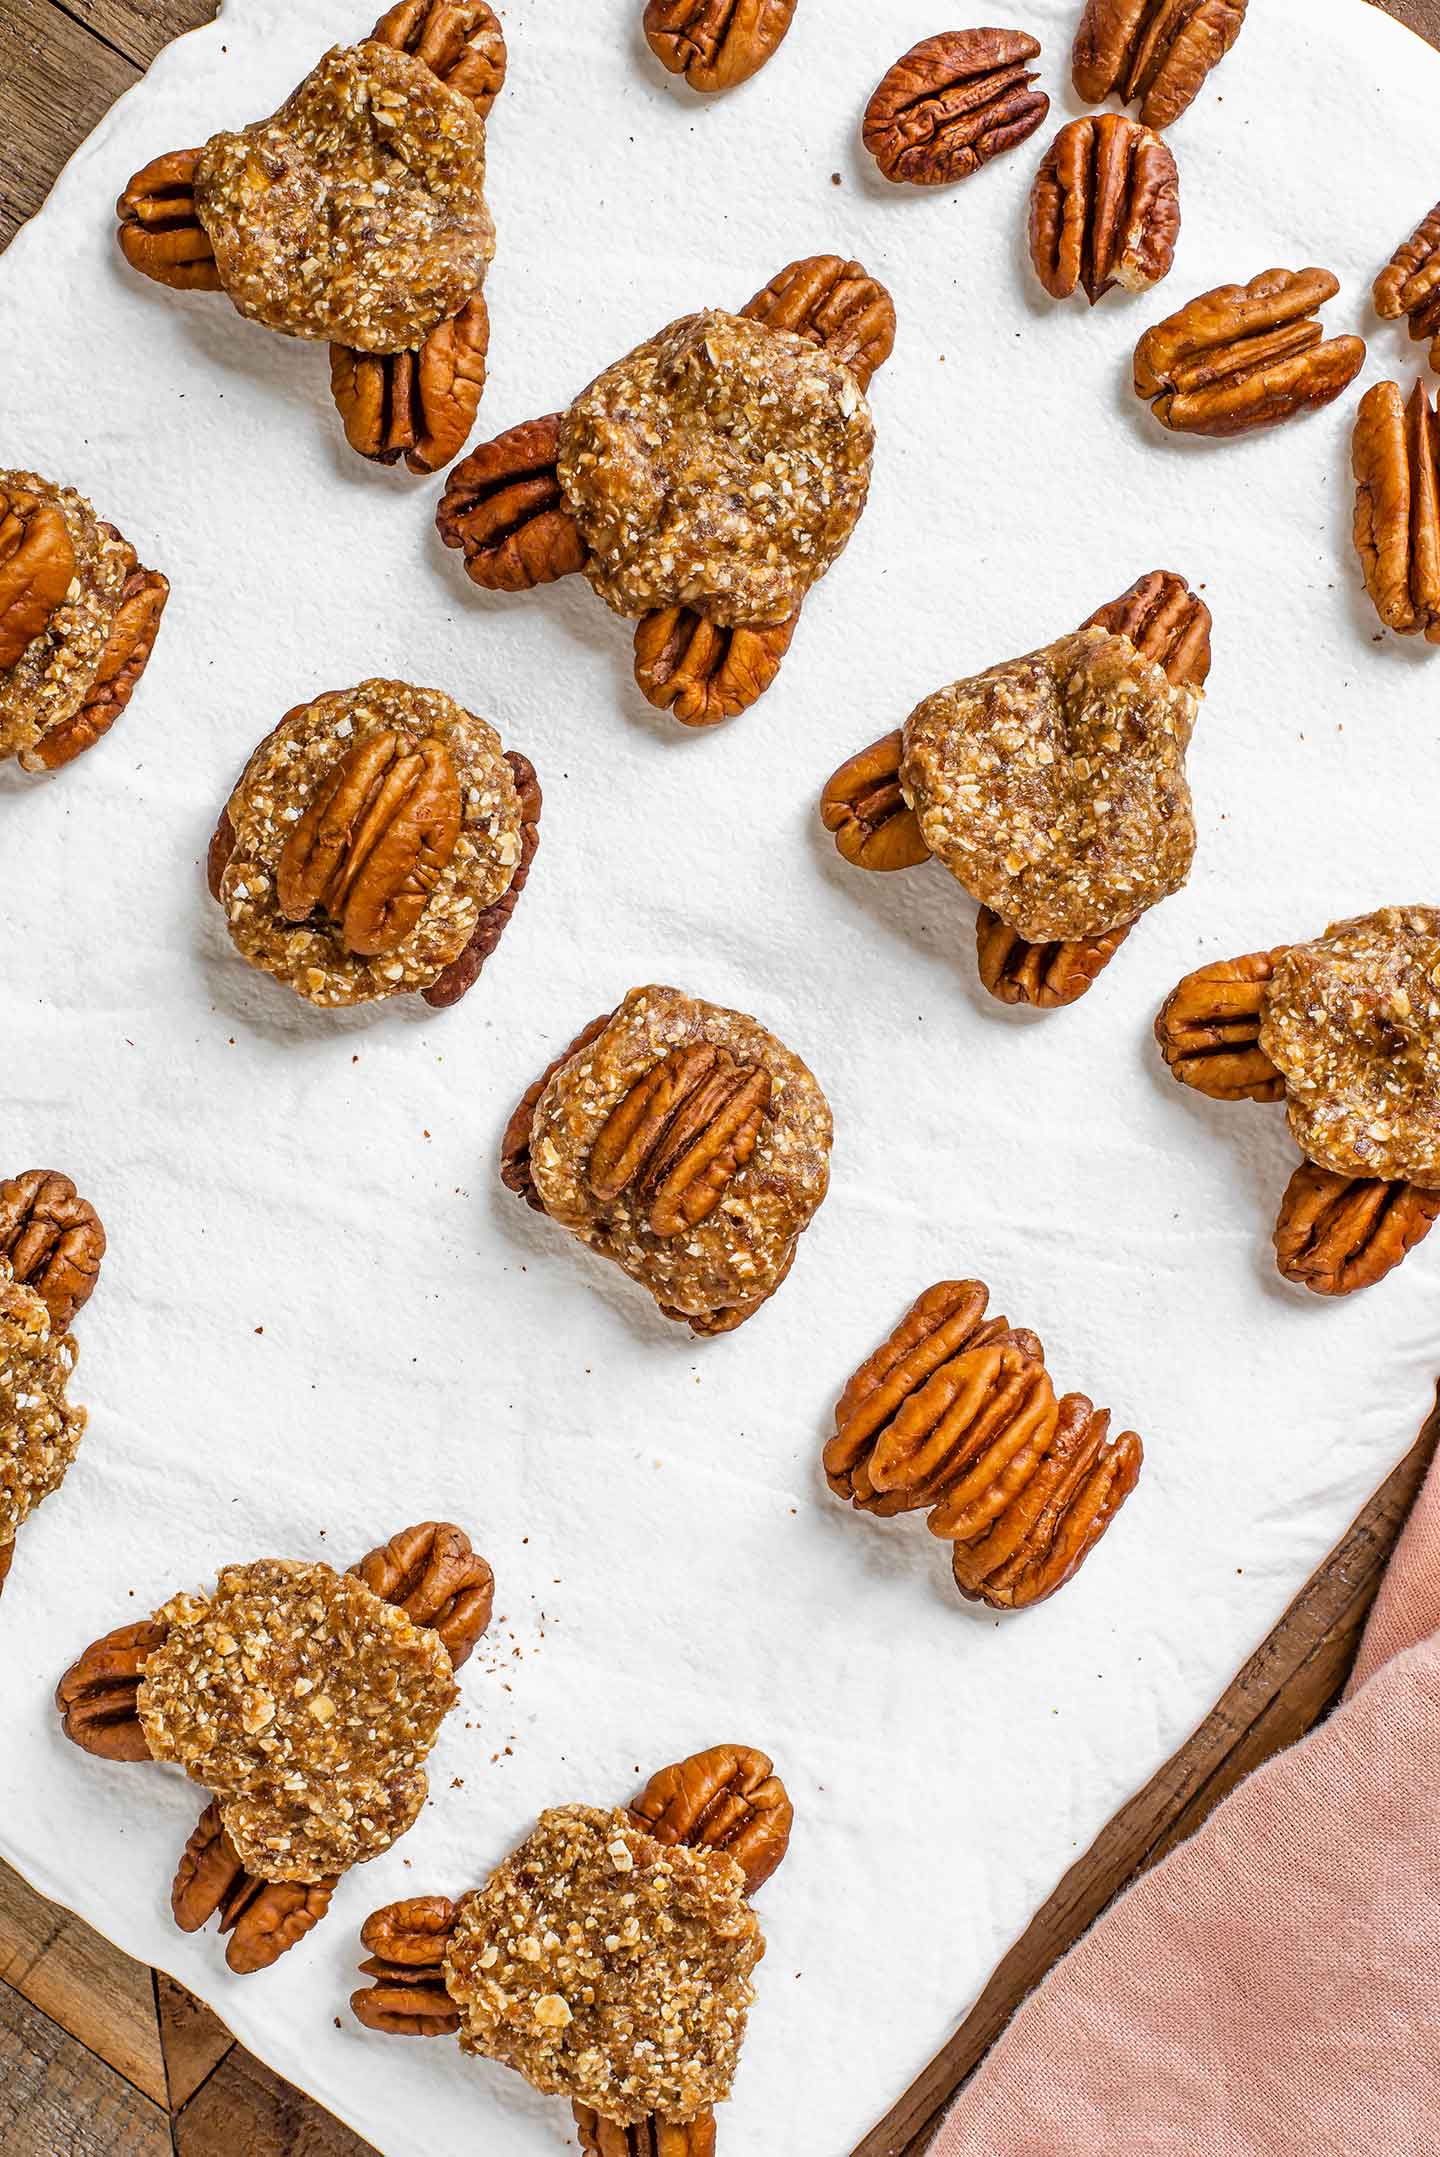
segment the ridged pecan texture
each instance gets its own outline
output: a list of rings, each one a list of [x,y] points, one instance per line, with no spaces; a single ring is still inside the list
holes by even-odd
[[[1322,1296],[1342,1296],[1377,1283],[1427,1235],[1440,1212],[1440,1191],[1423,1190],[1409,1183],[1344,1177],[1305,1161],[1294,1173],[1283,1197],[1274,1233],[1278,1270],[1287,1278]]]
[[[1029,210],[1029,247],[1035,273],[1050,296],[1063,300],[1082,288],[1091,306],[1116,285],[1133,294],[1155,285],[1169,273],[1180,227],[1179,182],[1174,156],[1158,134],[1123,115],[1103,114],[1080,117],[1062,128],[1044,157],[1032,187]]]
[[[431,473],[450,463],[458,454],[470,433],[485,386],[490,330],[488,306],[478,291],[456,316],[436,326],[417,350],[378,355],[335,344],[330,347],[331,391],[351,447],[371,461],[391,466],[403,457],[411,472]]]
[[[764,1069],[737,1062],[726,1049],[703,1043],[671,1051],[636,1083],[610,1115],[595,1139],[587,1172],[591,1190],[602,1205],[629,1191],[637,1211],[645,1211],[652,1234],[667,1238],[684,1233],[716,1211],[733,1176],[751,1159],[771,1097],[773,1081]]]
[[[26,492],[0,488],[0,672],[14,666],[31,642],[44,631],[67,594],[76,570],[74,547],[60,509]]]
[[[1374,383],[1360,400],[1352,440],[1352,465],[1356,486],[1353,534],[1367,592],[1383,625],[1401,635],[1422,634],[1429,643],[1440,643],[1440,447],[1435,410],[1423,379],[1418,379],[1407,403],[1396,382]]]
[[[129,265],[149,278],[175,289],[219,292],[222,284],[211,243],[195,211],[194,182],[201,151],[194,148],[163,153],[133,175],[117,201],[117,241]]]
[[[372,1982],[351,1994],[351,2010],[365,2026],[388,2034],[423,2036],[455,2034],[461,2019],[444,1984],[444,1959],[460,1908],[447,1898],[433,1895],[405,1899],[377,1909],[361,1928],[361,1939],[368,1955],[359,1968]]]
[[[740,311],[745,318],[802,336],[848,366],[864,391],[894,350],[896,313],[890,292],[858,263],[832,254],[801,258],[787,266]]]
[[[941,33],[922,40],[891,66],[870,98],[863,120],[862,139],[887,179],[925,186],[954,183],[971,175],[984,164],[1022,142],[1041,125],[1049,109],[1049,96],[1033,87],[1037,76],[1029,65],[1040,53],[1039,41],[1019,30],[985,28]]]
[[[1141,121],[1160,130],[1180,116],[1192,103],[1209,72],[1224,58],[1243,26],[1248,0],[1087,0],[1072,52],[1072,75],[1077,94],[1088,103],[1097,103],[1114,94],[1123,105],[1139,101]]]
[[[751,1747],[724,1745],[712,1747],[657,1772],[629,1808],[633,1818],[661,1843],[722,1850],[740,1865],[745,1875],[746,1893],[753,1896],[778,1867],[787,1853],[794,1820],[794,1807],[768,1756]]]
[[[1162,667],[1171,683],[1203,688],[1210,672],[1212,617],[1209,607],[1178,573],[1154,570],[1137,580],[1122,596],[1097,609],[1081,627],[1100,627],[1112,634],[1126,635],[1143,655]]]
[[[650,49],[670,72],[683,75],[690,87],[704,94],[730,89],[757,73],[775,53],[791,25],[798,0],[648,0],[643,17],[643,30]]]
[[[33,1289],[47,1306],[55,1332],[65,1333],[95,1288],[106,1247],[105,1232],[92,1204],[79,1196],[72,1180],[54,1170],[31,1170],[0,1182],[0,1256],[8,1260],[15,1280]]]
[[[482,119],[487,117],[505,80],[509,60],[501,23],[488,0],[400,0],[380,17],[370,36],[418,59],[451,88],[468,99]]]
[[[1327,270],[1311,268],[1297,272],[1279,269],[1266,270],[1245,285],[1221,286],[1198,296],[1142,336],[1134,357],[1134,389],[1168,430],[1223,437],[1272,426],[1333,401],[1348,387],[1364,362],[1366,346],[1358,336],[1343,336],[1328,340],[1314,312],[1339,291],[1338,280]]]
[[[844,762],[826,783],[821,796],[821,818],[843,858],[860,868],[882,872],[914,867],[931,858],[917,819],[901,793],[899,772],[903,745],[901,731],[897,729]]]
[[[586,558],[585,544],[576,521],[564,501],[556,471],[561,415],[555,413],[510,429],[472,452],[450,474],[437,513],[437,527],[445,546],[463,551],[466,574],[485,589],[518,592],[580,571]]]
[[[178,1928],[189,1933],[201,1929],[218,1913],[221,1935],[228,1935],[226,1963],[235,1975],[253,1974],[271,1966],[311,1931],[328,1911],[337,1881],[330,1879],[313,1883],[255,1880],[244,1869],[224,1830],[218,1805],[212,1802],[203,1812],[189,1839],[171,1886],[171,1909]]]
[[[422,993],[422,1000],[434,1008],[450,1008],[470,990],[500,941],[525,887],[538,846],[542,793],[533,765],[521,752],[508,751],[504,753],[513,773],[521,810],[520,855],[511,881],[502,897],[481,914],[466,949]]]
[[[1440,367],[1440,203],[1436,203],[1409,238],[1398,249],[1374,282],[1373,297],[1376,313],[1383,319],[1408,318],[1409,334],[1416,342],[1431,339],[1429,357],[1431,368]]]
[[[93,1643],[62,1676],[54,1696],[66,1736],[81,1749],[101,1758],[136,1762],[152,1758],[137,1712],[138,1687],[147,1659],[164,1641],[168,1628],[150,1619],[120,1627]]]
[[[128,572],[94,678],[77,713],[43,734],[33,751],[22,753],[20,761],[26,769],[49,770],[62,768],[102,739],[125,709],[150,659],[170,589],[167,577],[137,564]]]
[[[1272,1102],[1284,1099],[1285,1082],[1258,1040],[1267,987],[1286,946],[1204,966],[1184,978],[1170,994],[1155,1021],[1155,1035],[1168,1068],[1178,1081],[1215,1099]]]
[[[469,1536],[455,1523],[427,1521],[410,1528],[378,1547],[349,1570],[385,1601],[403,1610],[416,1623],[436,1630],[444,1642],[455,1670],[464,1664],[488,1626],[493,1607],[494,1577],[490,1565],[472,1546]]]
[[[341,925],[346,950],[369,957],[393,949],[413,929],[455,849],[462,823],[459,784],[445,744],[433,738],[416,741],[390,728],[359,743],[328,772],[286,843],[277,867],[276,888],[280,909],[288,920],[302,920],[319,911]]]

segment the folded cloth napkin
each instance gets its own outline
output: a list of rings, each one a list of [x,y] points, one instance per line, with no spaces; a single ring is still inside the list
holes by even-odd
[[[1021,2008],[942,2126],[931,2157],[1423,2157],[1440,2152],[1440,1460],[1436,1460],[1388,1569],[1343,1704],[1307,1738],[1257,1771],[1219,1806],[1201,1830],[1122,1896]]]

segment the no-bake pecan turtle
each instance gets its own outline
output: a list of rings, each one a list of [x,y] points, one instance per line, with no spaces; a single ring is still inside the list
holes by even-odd
[[[1097,103],[1114,94],[1122,104],[1139,103],[1141,120],[1149,127],[1163,129],[1189,108],[1211,70],[1225,57],[1243,26],[1248,0],[1087,0],[1071,53],[1075,92],[1088,103]]]
[[[956,183],[1027,138],[1041,125],[1049,109],[1049,96],[1033,87],[1036,77],[1030,64],[1040,53],[1040,43],[1024,31],[982,28],[940,33],[920,41],[889,68],[866,105],[861,138],[886,177],[898,183],[929,185]]]
[[[139,566],[133,547],[77,492],[23,470],[0,470],[0,761],[14,755],[26,771],[39,772],[64,766],[100,739],[123,710],[148,662],[170,586],[164,576]]]
[[[444,1715],[459,1697],[453,1676],[486,1628],[493,1599],[493,1575],[460,1528],[428,1521],[402,1533],[341,1576],[325,1564],[267,1560],[222,1569],[213,1595],[178,1594],[148,1621],[123,1627],[92,1645],[62,1677],[55,1697],[67,1737],[99,1758],[175,1762],[214,1793],[184,1851],[172,1888],[172,1914],[182,1930],[198,1930],[218,1913],[230,1967],[241,1975],[269,1966],[323,1917],[342,1872],[382,1852],[413,1823],[426,1796],[425,1762]]]
[[[632,990],[615,1011],[593,1023],[527,1093],[511,1120],[502,1148],[502,1179],[515,1191],[648,1288],[665,1316],[686,1322],[698,1333],[728,1332],[752,1315],[789,1273],[797,1241],[826,1195],[832,1128],[828,1103],[809,1069],[756,1020],[657,985]]]
[[[8,1577],[17,1531],[33,1509],[58,1488],[76,1453],[86,1425],[86,1410],[67,1401],[67,1387],[78,1355],[73,1337],[54,1321],[41,1293],[16,1278],[8,1258],[0,1255],[0,1591]]]
[[[1245,284],[1223,286],[1201,294],[1143,335],[1134,354],[1133,387],[1166,430],[1225,437],[1272,426],[1331,402],[1349,386],[1364,363],[1366,348],[1362,339],[1346,335],[1327,340],[1315,312],[1340,289],[1331,272],[1312,268],[1296,272],[1272,268]]]
[[[1132,1431],[1109,1438],[1109,1415],[1078,1393],[1056,1398],[1037,1337],[1002,1318],[985,1318],[989,1290],[977,1281],[942,1281],[923,1292],[891,1335],[855,1372],[835,1408],[835,1434],[825,1447],[824,1466],[831,1489],[858,1509],[884,1516],[924,1509],[931,1532],[953,1543],[952,1570],[961,1594],[1000,1609],[1022,1608],[1046,1598],[1072,1577],[1135,1486],[1144,1457],[1140,1438]]]
[[[458,2035],[462,2047],[507,2061],[543,2090],[570,2095],[582,2149],[592,2157],[714,2157],[714,2103],[727,2094],[749,1998],[748,1976],[764,1945],[744,1903],[776,1869],[788,1848],[794,1809],[767,1756],[747,1746],[718,1745],[658,1772],[625,1812],[573,1806],[543,1815],[536,1832],[478,1889],[457,1899],[425,1894],[378,1909],[362,1928],[367,1985],[352,1995],[352,2011],[366,2027],[395,2035]]]
[[[1085,115],[1062,128],[1044,157],[1031,190],[1028,227],[1031,262],[1044,289],[1055,299],[1068,299],[1079,287],[1092,306],[1117,284],[1130,294],[1147,290],[1170,273],[1180,224],[1178,172],[1172,152],[1156,132],[1121,115]]]
[[[671,73],[682,75],[691,88],[705,94],[731,89],[757,73],[775,53],[791,26],[798,0],[647,0],[642,21],[645,38],[652,52]]]
[[[310,1002],[332,1008],[414,990],[443,1008],[471,986],[510,917],[538,843],[541,792],[531,764],[516,752],[503,752],[493,727],[440,692],[377,678],[293,709],[253,752],[222,813],[209,853],[208,878],[236,947],[250,964],[279,978]]]

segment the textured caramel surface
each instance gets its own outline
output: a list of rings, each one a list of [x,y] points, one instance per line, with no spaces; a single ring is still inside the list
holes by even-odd
[[[472,104],[418,59],[373,40],[330,50],[273,115],[237,132],[219,132],[204,146],[194,177],[194,207],[213,248],[222,286],[240,313],[278,331],[379,353],[418,347],[434,326],[459,312],[483,280],[494,246],[494,227],[484,198],[485,130]]]
[[[461,1907],[446,1955],[445,1986],[462,2013],[459,2041],[465,2049],[502,2060],[542,2091],[569,2096],[624,2126],[654,2112],[682,2120],[729,2095],[753,1990],[749,1978],[765,1947],[736,1862],[717,1852],[662,1846],[620,1811],[571,1805],[544,1812],[532,1834]]]
[[[466,946],[482,912],[502,897],[515,875],[521,852],[521,808],[513,774],[494,728],[439,691],[378,679],[320,697],[286,716],[253,753],[228,803],[235,844],[219,882],[231,940],[251,964],[285,982],[309,1002],[333,1008],[429,987]],[[458,840],[414,926],[392,948],[369,956],[346,949],[342,926],[321,913],[299,923],[284,918],[277,889],[277,875],[286,844],[328,773],[359,744],[388,731],[443,743],[460,785],[462,820]]]
[[[583,571],[599,595],[619,614],[638,617],[655,608],[687,605],[718,625],[783,623],[845,546],[867,498],[874,432],[866,400],[850,367],[798,335],[714,309],[678,320],[600,375],[575,401],[561,424],[559,482],[590,550]]]
[[[832,1121],[825,1095],[804,1063],[754,1019],[659,985],[632,990],[598,1036],[561,1065],[541,1093],[531,1125],[530,1174],[546,1212],[650,1289],[660,1303],[679,1315],[694,1317],[758,1303],[777,1285],[789,1264],[796,1236],[808,1224],[827,1190]],[[769,1073],[771,1093],[749,1160],[731,1177],[719,1203],[706,1219],[669,1237],[654,1234],[647,1194],[630,1186],[601,1204],[591,1184],[591,1159],[597,1137],[615,1108],[671,1051],[705,1043],[727,1051],[737,1063]]]
[[[134,551],[116,531],[99,521],[91,504],[73,488],[57,486],[30,471],[0,469],[0,491],[25,493],[60,510],[75,554],[75,573],[64,600],[41,633],[33,637],[13,666],[0,671],[0,760],[16,755],[27,769],[42,768],[36,752],[45,736],[74,717],[94,684],[127,577],[135,565]]]
[[[263,1879],[317,1881],[385,1851],[416,1819],[428,1789],[423,1763],[457,1694],[450,1658],[437,1632],[417,1624],[355,1579],[323,1564],[268,1559],[222,1569],[213,1595],[179,1594],[156,1615],[170,1630],[146,1663],[138,1694],[138,1713],[153,1757],[180,1765],[217,1798],[225,1830],[246,1872]]]
[[[72,1337],[53,1331],[49,1314],[39,1295],[14,1280],[9,1262],[0,1257],[0,1554],[4,1553],[29,1512],[59,1486],[77,1450],[86,1422],[86,1410],[66,1402],[66,1387],[77,1356]]]
[[[1259,1044],[1284,1076],[1289,1126],[1307,1159],[1337,1175],[1409,1181],[1426,1189],[1440,1188],[1440,908],[1387,908],[1334,925],[1318,941],[1289,947],[1275,967],[1260,1021]]]
[[[1183,761],[1200,701],[1193,687],[1172,685],[1160,667],[1141,656],[1129,639],[1090,628],[940,691],[921,704],[905,724],[900,779],[927,845],[973,896],[1030,941],[1094,936],[1125,924],[1185,883],[1195,848],[1195,831]]]

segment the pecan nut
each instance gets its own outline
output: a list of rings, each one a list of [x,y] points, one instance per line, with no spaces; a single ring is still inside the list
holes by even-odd
[[[368,957],[394,949],[414,928],[452,856],[459,836],[462,811],[458,781],[445,744],[432,736],[417,742],[391,728],[359,742],[325,777],[287,841],[277,864],[276,891],[285,918],[302,921],[319,910],[341,925],[346,950]]]
[[[441,1896],[424,1896],[398,1901],[375,1911],[361,1928],[361,1939],[369,1954],[360,1969],[373,1982],[351,1994],[351,2009],[365,2026],[391,2034],[422,2036],[452,2034],[460,2027],[460,2016],[445,1987],[443,1973],[445,1953],[459,1913],[458,1905]]]
[[[169,593],[169,583],[163,574],[135,565],[127,575],[94,679],[78,711],[69,719],[47,731],[33,749],[22,752],[19,761],[28,770],[55,770],[69,763],[102,739],[125,709],[149,661]]]
[[[820,811],[825,828],[834,834],[837,851],[853,865],[878,872],[915,867],[931,857],[916,816],[905,800],[900,787],[902,735],[898,729],[845,761],[827,782],[822,793]]]
[[[463,1665],[486,1630],[493,1609],[494,1577],[490,1565],[472,1546],[468,1535],[452,1522],[426,1522],[405,1530],[371,1552],[349,1570],[376,1594],[405,1612],[414,1622],[439,1632],[456,1670]]]
[[[53,1170],[30,1170],[15,1178],[0,1181],[0,1256],[8,1260],[14,1280],[32,1288],[46,1304],[56,1333],[67,1332],[75,1316],[93,1294],[106,1248],[105,1232],[92,1204],[79,1197],[72,1180]]]
[[[1431,340],[1429,359],[1432,369],[1440,365],[1440,204],[1436,204],[1377,276],[1372,290],[1376,313],[1385,320],[1407,317],[1410,337],[1415,341]]]
[[[1081,627],[1103,627],[1108,633],[1126,635],[1143,655],[1161,667],[1173,684],[1203,688],[1210,672],[1212,617],[1208,604],[1190,589],[1184,578],[1170,571],[1154,571],[1140,578],[1120,597],[1096,610]]]
[[[165,1641],[168,1627],[149,1619],[116,1629],[88,1647],[60,1679],[54,1698],[68,1739],[96,1757],[122,1761],[150,1760],[151,1756],[137,1710],[138,1688],[148,1657]]]
[[[1087,0],[1072,52],[1072,75],[1077,94],[1088,103],[1099,103],[1112,94],[1124,105],[1140,100],[1140,117],[1146,125],[1162,130],[1190,106],[1209,72],[1224,58],[1243,27],[1248,0]]]
[[[1280,1274],[1319,1295],[1342,1296],[1374,1284],[1390,1272],[1429,1232],[1440,1212],[1440,1191],[1424,1190],[1410,1183],[1346,1177],[1306,1162],[1293,1173],[1281,1203],[1273,1238]]]
[[[788,1850],[795,1811],[769,1757],[754,1748],[721,1744],[657,1772],[629,1808],[634,1821],[663,1844],[722,1850],[741,1865],[748,1895],[753,1895],[775,1871]]]
[[[520,752],[504,752],[514,777],[521,808],[520,851],[513,877],[503,896],[482,912],[464,950],[422,993],[423,1000],[435,1009],[447,1009],[459,1001],[474,984],[498,944],[524,890],[538,845],[542,795],[533,765]]]
[[[1022,142],[1041,125],[1049,109],[1049,96],[1032,88],[1037,76],[1028,64],[1041,53],[1037,39],[1016,30],[986,28],[937,34],[921,41],[890,68],[867,103],[861,137],[887,180],[925,185],[954,183],[971,175],[984,164]]]
[[[1047,1451],[1016,1499],[1001,1506],[997,1495],[985,1513],[989,1529],[971,1543],[956,1537],[951,1568],[961,1595],[994,1608],[1025,1609],[1047,1598],[1071,1579],[1136,1486],[1144,1459],[1139,1435],[1129,1430],[1109,1439],[1109,1411],[1096,1411],[1085,1395],[1071,1394],[1059,1400]]]
[[[1223,437],[1271,426],[1331,402],[1347,388],[1364,362],[1366,346],[1357,336],[1328,339],[1312,312],[1339,291],[1338,280],[1328,271],[1312,268],[1301,271],[1267,270],[1244,285],[1223,286],[1202,294],[1143,335],[1134,356],[1134,389],[1168,430]]]
[[[487,117],[504,83],[509,62],[501,23],[487,0],[400,0],[382,15],[371,33],[372,39],[414,56],[458,93],[468,99],[482,119]]]
[[[856,262],[831,255],[802,258],[787,266],[741,310],[745,318],[804,337],[849,367],[864,391],[893,351],[896,331],[895,305],[887,289]]]
[[[218,1806],[213,1800],[202,1814],[187,1843],[172,1884],[171,1906],[176,1925],[186,1933],[202,1929],[218,1912],[222,1934],[229,1934],[226,1962],[236,1975],[252,1974],[269,1967],[317,1925],[328,1910],[336,1883],[332,1878],[312,1883],[262,1881],[245,1872],[223,1827]]]
[[[1066,299],[1079,287],[1092,306],[1116,284],[1133,293],[1148,289],[1170,273],[1180,226],[1178,171],[1172,153],[1157,133],[1121,115],[1102,114],[1079,118],[1062,128],[1044,157],[1032,187],[1029,208],[1029,245],[1032,264],[1044,289],[1055,299]]]
[[[503,1184],[539,1213],[545,1210],[533,1180],[530,1168],[530,1143],[535,1109],[550,1080],[580,1051],[598,1038],[615,1014],[613,1010],[598,1016],[548,1065],[526,1091],[511,1116],[502,1139],[500,1173]]]
[[[671,1051],[635,1084],[613,1110],[595,1138],[588,1167],[589,1187],[601,1205],[610,1205],[626,1192],[655,1235],[667,1239],[695,1226],[716,1210],[734,1176],[750,1161],[772,1096],[772,1077],[763,1067],[741,1064],[724,1048],[703,1043]]]
[[[485,388],[490,329],[488,306],[478,290],[459,314],[434,328],[417,350],[378,355],[333,343],[330,348],[331,391],[351,447],[371,461],[392,466],[403,456],[410,472],[431,474],[457,456],[471,430]]]
[[[588,554],[577,522],[566,505],[556,469],[562,415],[554,414],[516,426],[476,449],[451,471],[436,515],[437,528],[445,546],[463,551],[466,573],[481,588],[517,593],[580,571]]]
[[[1440,453],[1435,413],[1424,380],[1419,378],[1407,404],[1396,382],[1374,383],[1360,399],[1352,441],[1352,464],[1356,485],[1353,534],[1367,592],[1383,624],[1400,635],[1423,633],[1428,642],[1440,643]]]
[[[682,2121],[651,2115],[629,2126],[606,2120],[590,2108],[576,2103],[572,2107],[583,2157],[714,2157],[718,2143],[714,2110],[707,2106],[692,2118]]]
[[[132,176],[117,202],[117,239],[123,254],[132,267],[154,280],[175,289],[220,291],[221,281],[211,242],[194,209],[194,179],[201,151],[197,148],[170,152],[157,157]]]
[[[1206,966],[1185,977],[1169,995],[1155,1022],[1156,1039],[1173,1078],[1215,1099],[1272,1102],[1284,1099],[1285,1085],[1279,1071],[1260,1045],[1259,1034],[1267,987],[1286,946]]]
[[[689,727],[709,727],[736,716],[754,705],[774,681],[801,618],[798,611],[782,623],[757,628],[715,625],[686,606],[652,611],[637,621],[634,634],[634,673],[637,684],[652,707],[669,711],[676,720]]]
[[[670,72],[683,75],[691,88],[704,94],[730,89],[757,73],[775,53],[790,28],[798,0],[648,0],[643,19],[644,34],[652,52]]]
[[[26,492],[10,492],[0,487],[0,673],[15,665],[33,639],[42,633],[65,598],[77,569],[74,549],[61,509]]]
[[[980,906],[976,925],[977,959],[981,981],[989,993],[1002,1003],[1048,1009],[1065,1007],[1079,1000],[1090,988],[1136,925],[1132,922],[1094,936],[1066,941],[1028,942],[988,907]]]

